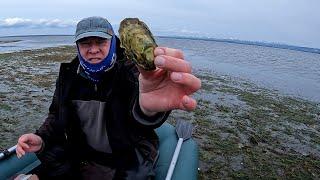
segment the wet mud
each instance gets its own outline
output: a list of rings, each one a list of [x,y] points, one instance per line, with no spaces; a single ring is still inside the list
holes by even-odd
[[[197,99],[198,105],[194,111],[190,112],[174,110],[168,120],[173,126],[178,118],[189,121],[195,126],[193,136],[199,146],[200,158],[199,179],[320,179],[320,104],[292,97],[282,95],[276,91],[261,88],[245,80],[209,73],[199,69],[194,72],[202,81],[202,88],[193,96]],[[43,121],[51,101],[60,63],[70,61],[76,54],[75,47],[71,46],[59,47],[0,54],[0,110],[0,148],[9,147],[15,144],[17,139],[21,134],[35,131]]]

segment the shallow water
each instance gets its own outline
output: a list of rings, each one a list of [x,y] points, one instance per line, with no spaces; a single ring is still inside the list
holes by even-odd
[[[17,36],[13,37],[0,37],[0,42],[3,41],[16,41],[18,42],[14,42],[4,43],[0,44],[0,53],[7,52],[11,52],[29,49],[36,49],[40,48],[53,47],[73,44],[73,36]]]
[[[281,93],[295,96],[320,103],[320,54],[297,51],[292,50],[250,45],[221,42],[198,40],[163,38],[161,38],[157,41],[162,45],[183,49],[186,55],[186,59],[190,61],[195,69],[208,71],[252,81],[253,82],[264,87],[280,91]]]

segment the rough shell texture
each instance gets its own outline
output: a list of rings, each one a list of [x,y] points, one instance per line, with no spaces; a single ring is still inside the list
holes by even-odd
[[[157,46],[154,38],[151,32],[145,23],[141,21],[137,18],[127,18],[120,22],[119,34],[121,43],[121,47],[125,48],[125,53],[128,58],[133,60],[137,64],[141,67],[146,70],[153,70],[156,68],[154,64],[154,50]]]

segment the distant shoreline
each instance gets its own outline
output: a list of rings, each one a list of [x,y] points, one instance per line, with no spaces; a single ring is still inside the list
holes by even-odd
[[[223,39],[204,37],[198,37],[178,36],[163,36],[159,35],[161,36],[156,36],[154,37],[165,38],[183,39],[196,40],[210,41],[221,42],[239,44],[250,45],[268,47],[282,49],[286,49],[298,51],[320,54],[320,49],[318,48],[307,47],[301,46],[292,45],[277,43],[268,42],[252,41],[245,40],[231,39]],[[56,34],[58,35],[24,35],[4,36],[0,36],[0,38],[8,38],[27,37],[31,37],[36,36],[34,37],[49,36],[72,36],[74,35],[60,34],[62,35]],[[0,43],[2,43],[1,39]]]
[[[0,44],[11,43],[18,42],[22,40],[7,40],[1,41],[0,39]]]
[[[267,47],[283,49],[286,49],[298,51],[307,52],[320,54],[320,49],[316,48],[307,47],[291,45],[276,43],[267,42],[249,41],[245,40],[229,39],[224,39],[210,38],[196,37],[170,36],[157,36],[155,37],[166,38],[185,39],[196,40],[213,41],[218,42],[222,42],[238,44],[250,45]]]

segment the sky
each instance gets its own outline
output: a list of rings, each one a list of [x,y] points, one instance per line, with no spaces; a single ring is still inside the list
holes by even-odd
[[[320,0],[161,0],[157,1],[153,0],[116,0],[112,1],[104,0],[92,0],[88,1],[74,0],[56,0],[52,1],[36,0],[28,0],[26,1],[16,0],[1,1],[0,12],[0,36],[30,35],[43,34],[74,34],[76,23],[83,18],[91,16],[102,16],[107,18],[117,31],[119,23],[123,18],[130,17],[137,17],[148,25],[155,35],[172,36],[204,37],[223,39],[235,39],[253,41],[271,42],[316,48],[320,48]]]

